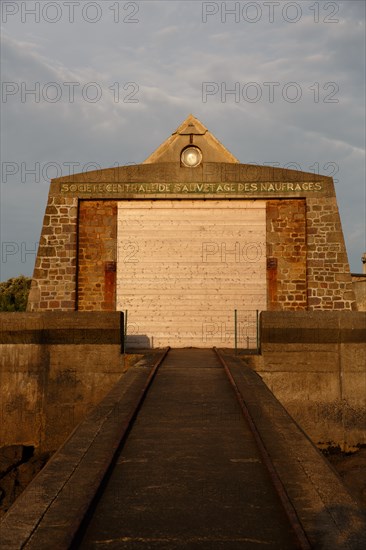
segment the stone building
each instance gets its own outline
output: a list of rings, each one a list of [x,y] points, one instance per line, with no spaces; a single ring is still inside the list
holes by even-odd
[[[354,289],[356,302],[358,311],[366,311],[366,253],[364,253],[361,258],[362,266],[362,273],[352,274],[353,287]]]
[[[330,177],[280,168],[242,164],[216,139],[198,119],[190,115],[168,139],[143,163],[66,176],[52,180],[43,225],[28,306],[29,311],[60,310],[100,311],[127,310],[130,329],[142,345],[194,346],[233,345],[233,311],[241,313],[268,310],[355,310],[355,298],[333,182]]]

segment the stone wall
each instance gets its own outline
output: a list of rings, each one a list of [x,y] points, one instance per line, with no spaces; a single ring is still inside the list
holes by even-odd
[[[287,200],[267,201],[267,296],[268,302],[267,309],[272,310],[299,310],[307,308],[307,296],[306,263],[307,257],[305,200]]]
[[[351,449],[360,444],[366,444],[366,313],[358,312],[268,312],[261,313],[261,356],[254,360],[254,367],[275,395],[314,442],[321,447],[339,446],[344,450]]]
[[[49,196],[28,305],[28,311],[111,310],[115,308],[116,231],[115,212],[119,201],[185,199],[214,200],[259,200],[268,202],[268,222],[267,226],[269,309],[347,310],[356,309],[355,298],[332,178],[289,170],[232,163],[203,163],[196,169],[182,168],[178,161],[107,169],[59,178],[51,183]],[[76,251],[79,238],[79,259]]]
[[[117,201],[80,201],[79,216],[78,261],[78,311],[116,311],[116,266],[117,254],[116,250],[117,240]]]
[[[121,351],[121,314],[117,312],[46,312],[42,313],[0,313],[0,447],[11,445],[31,445],[42,451],[54,451],[65,438],[92,407],[99,402],[120,377],[124,367]],[[347,450],[358,444],[366,444],[366,312],[350,312],[268,311],[261,314],[261,356],[252,357],[254,367],[275,395],[316,444],[322,446],[337,445]]]
[[[307,254],[308,304],[310,310],[333,310],[356,309],[355,298],[340,218],[336,198],[334,197],[321,198],[309,198],[306,202],[307,212],[306,216],[307,226]]]
[[[58,311],[45,313],[0,313],[0,320],[0,447],[11,445],[31,445],[42,451],[52,451],[56,449],[91,408],[101,400],[121,375],[123,368],[120,332],[121,314],[117,312],[112,313],[84,312],[63,313]]]
[[[50,311],[54,310],[67,311],[75,309],[76,297],[77,233],[78,203],[77,197],[71,197],[54,196],[50,194],[47,203],[32,282],[28,303],[28,311]]]

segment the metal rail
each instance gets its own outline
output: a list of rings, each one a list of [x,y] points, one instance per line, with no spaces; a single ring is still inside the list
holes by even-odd
[[[18,550],[22,548],[32,550],[48,550],[51,546],[60,550],[68,550],[75,547],[74,544],[87,521],[87,517],[101,493],[105,483],[114,466],[116,458],[128,435],[156,374],[170,349],[168,347],[159,357],[146,374],[135,376],[132,370],[119,380],[108,394],[75,429],[59,450],[51,458],[44,468],[19,497],[1,521],[1,538],[0,547],[9,550]],[[132,391],[131,398],[126,400],[125,406],[121,405],[124,398],[123,387],[126,382]]]
[[[79,544],[84,532],[84,530],[88,523],[90,514],[103,492],[105,484],[113,470],[115,460],[119,452],[126,440],[136,418],[142,406],[148,391],[156,375],[158,370],[164,361],[171,348],[168,346],[163,353],[157,360],[153,366],[151,371],[136,401],[132,407],[129,415],[122,427],[121,437],[118,447],[111,458],[102,480],[96,490],[92,500],[90,502],[87,509],[75,524],[76,528],[72,534],[68,550],[72,550],[78,548]]]
[[[253,436],[264,465],[268,472],[272,483],[287,517],[289,524],[295,535],[300,550],[311,550],[312,547],[308,539],[300,521],[282,482],[276,471],[275,467],[267,450],[255,423],[232,375],[229,368],[220,352],[214,346],[213,350],[222,366],[233,388],[241,409],[243,415]],[[168,348],[163,356],[159,360],[152,370],[134,410],[125,428],[121,444],[125,441],[138,413],[141,409],[146,394],[153,381],[157,371],[165,359],[170,348]],[[109,469],[94,499],[89,508],[89,512],[81,523],[76,536],[71,547],[73,549],[77,549],[84,535],[94,508],[98,501],[102,496],[105,484],[113,468],[113,460]]]
[[[39,514],[37,521],[24,537],[22,543],[8,547],[13,549],[21,547],[33,550],[46,549],[45,542],[50,531],[50,522],[47,516],[50,510],[50,517],[63,517],[63,523],[59,530],[52,527],[53,546],[65,550],[70,550],[79,548],[98,505],[115,466],[119,453],[126,441],[137,417],[143,406],[145,398],[153,382],[158,370],[165,360],[170,348],[167,348],[154,364],[146,379],[131,400],[128,408],[118,431],[118,436],[115,441],[108,445],[108,452],[96,460],[101,462],[93,475],[88,467],[83,468],[83,460],[80,461],[79,476],[89,477],[88,494],[78,491],[74,495],[73,501],[65,503],[66,494],[61,493],[44,506],[43,512]],[[259,453],[284,510],[290,526],[301,550],[311,550],[311,546],[294,508],[279,477],[269,454],[247,406],[224,358],[217,349],[212,348],[223,368],[233,388],[247,424],[252,434]],[[86,454],[85,461],[90,463],[90,459]]]
[[[240,406],[243,415],[252,434],[265,467],[269,473],[270,479],[287,517],[289,524],[295,535],[300,550],[311,550],[312,547],[308,539],[300,521],[282,482],[276,471],[275,467],[267,450],[259,432],[234,379],[227,364],[217,348],[214,347],[213,350],[222,366],[233,388]],[[135,409],[135,413],[131,415],[129,426],[126,430],[126,439],[136,417],[138,412],[141,408],[145,394],[152,383],[157,370],[164,360],[168,351],[160,359],[158,365],[155,366],[147,382],[140,400]],[[83,522],[81,526],[72,548],[78,548],[78,542],[82,540],[90,518],[93,513],[94,506],[102,495],[104,490],[105,483],[103,482],[85,518],[85,523]],[[113,462],[110,469],[111,472],[113,466]],[[109,479],[107,474],[105,480]]]
[[[305,532],[283,484],[277,472],[253,419],[233,377],[227,364],[217,348],[213,347],[214,351],[223,367],[228,378],[233,388],[242,411],[244,417],[247,422],[255,440],[260,453],[282,505],[297,539],[301,550],[311,550],[312,547],[307,537]]]

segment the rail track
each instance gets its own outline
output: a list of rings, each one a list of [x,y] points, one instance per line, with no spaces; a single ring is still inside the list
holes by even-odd
[[[126,426],[121,445],[94,499],[73,540],[72,548],[110,547],[127,548],[254,548],[258,546],[277,548],[296,548],[307,550],[311,547],[255,425],[237,387],[223,356],[216,348],[206,351],[206,361],[210,353],[211,366],[191,365],[187,356],[185,365],[176,366],[174,362],[169,362],[168,350],[153,368]],[[159,372],[169,377],[169,370],[175,370],[174,377],[179,378],[177,371],[186,368],[191,374],[200,370],[217,369],[219,365],[233,389],[231,399],[238,402],[242,415],[243,441],[251,440],[252,449],[249,457],[231,459],[245,462],[256,470],[261,467],[260,495],[256,490],[245,492],[245,485],[251,485],[250,480],[244,478],[235,480],[231,474],[226,482],[229,490],[216,482],[211,483],[209,471],[203,484],[198,473],[196,482],[203,487],[198,497],[194,487],[195,479],[188,475],[185,480],[195,498],[191,500],[189,492],[183,489],[183,499],[179,494],[179,481],[180,471],[176,469],[176,480],[161,467],[156,467],[160,460],[165,466],[169,458],[178,463],[176,445],[181,455],[190,456],[183,468],[191,461],[197,467],[190,436],[175,438],[173,444],[159,450],[149,459],[149,448],[140,441],[145,437],[149,442],[150,450],[170,436],[164,427],[160,433],[154,433],[166,414],[171,417],[178,412],[180,419],[175,427],[177,432],[188,432],[190,419],[193,425],[197,423],[197,396],[193,400],[194,406],[183,396],[177,396],[178,408],[171,404],[174,389],[168,396],[164,389],[167,382],[159,384]],[[198,407],[202,430],[208,422],[213,430],[219,411],[219,419],[227,413],[236,425],[240,423],[237,411],[213,408],[211,418],[209,410],[202,419],[202,409],[212,408],[212,400],[206,397]],[[221,528],[218,522],[218,509],[222,506],[229,506],[233,515],[239,507],[238,519],[230,527]],[[277,510],[268,514],[264,530],[260,500],[266,506],[265,500],[269,494]],[[252,507],[258,507],[257,520],[246,530],[238,527]],[[206,507],[207,500],[214,501],[200,520],[201,530],[193,517],[199,515],[199,510]],[[164,397],[168,405],[154,415],[154,405]],[[193,514],[188,514],[184,522],[184,506],[197,508]],[[166,515],[166,506],[170,509],[163,524],[157,521],[157,515]],[[205,465],[202,461],[201,468],[215,470],[215,464]],[[161,508],[159,514],[151,513],[151,507],[157,508],[160,503]],[[176,502],[178,514],[170,513]],[[209,442],[207,451],[216,452]],[[233,491],[235,503],[230,501],[230,495]],[[240,492],[235,490],[236,482],[241,488]],[[220,389],[215,396],[220,401]],[[249,495],[254,492],[254,501]],[[212,519],[208,516],[212,508]],[[273,522],[272,528],[267,521]],[[268,531],[264,537],[263,530]]]
[[[325,461],[257,375],[233,357],[216,349],[168,349],[161,352],[154,365],[130,368],[106,397],[75,430],[42,471],[18,499],[0,524],[0,547],[7,550],[90,549],[150,549],[169,550],[222,549],[226,550],[266,548],[275,550],[314,549],[360,550],[364,548],[366,520]]]

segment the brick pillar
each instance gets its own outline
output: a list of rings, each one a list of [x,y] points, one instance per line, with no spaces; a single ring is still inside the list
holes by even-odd
[[[298,200],[276,200],[267,202],[267,298],[268,310],[302,310],[307,308],[306,258],[307,254],[306,246],[305,201],[300,199]]]
[[[355,298],[342,229],[337,203],[335,196],[323,198],[308,198],[306,202],[307,210],[308,258],[307,272],[308,282],[308,295],[309,309],[327,309],[331,310],[356,309]]]
[[[44,219],[30,293],[28,300],[27,311],[50,311],[54,310],[61,311],[75,311],[76,299],[76,269],[77,209],[78,199],[59,196],[49,196]]]
[[[78,258],[78,311],[114,311],[116,307],[116,266],[117,254],[116,250],[117,234],[117,201],[99,200],[95,201],[81,201],[79,211],[79,235]]]

